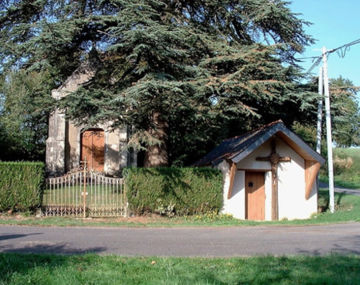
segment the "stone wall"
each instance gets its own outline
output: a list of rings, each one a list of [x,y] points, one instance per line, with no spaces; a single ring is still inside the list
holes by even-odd
[[[83,126],[78,126],[71,122],[66,121],[64,113],[59,110],[55,110],[51,115],[49,121],[49,135],[46,144],[46,165],[47,173],[51,176],[61,175],[80,166],[81,138],[81,132],[87,129]],[[105,174],[115,176],[119,175],[122,168],[129,166],[136,166],[136,154],[129,153],[125,148],[128,138],[128,132],[126,127],[118,130],[110,130],[108,125],[100,124],[92,128],[100,128],[104,130],[105,134],[105,161],[104,170]],[[58,100],[77,90],[79,87],[93,78],[97,69],[88,63],[81,65],[58,89],[52,91],[52,98]]]

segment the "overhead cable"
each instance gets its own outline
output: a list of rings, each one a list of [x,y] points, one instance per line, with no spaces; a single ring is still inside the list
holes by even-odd
[[[353,41],[333,49],[326,51],[326,53],[325,54],[329,56],[331,54],[335,52],[337,52],[338,56],[342,58],[344,58],[346,54],[347,51],[349,51],[350,47],[357,44],[360,44],[360,39],[358,39]],[[309,57],[297,58],[297,60],[302,61],[302,60],[311,59],[313,60],[313,64],[305,74],[306,75],[311,73],[313,69],[321,63],[323,54],[320,56],[315,56]]]

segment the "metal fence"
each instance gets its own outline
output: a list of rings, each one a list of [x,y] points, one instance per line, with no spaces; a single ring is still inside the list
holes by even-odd
[[[43,197],[42,209],[44,216],[65,216],[70,215],[74,216],[93,217],[127,216],[127,202],[125,189],[123,179],[106,177],[98,173],[91,171],[85,169],[69,173],[63,176],[46,179],[46,186]]]

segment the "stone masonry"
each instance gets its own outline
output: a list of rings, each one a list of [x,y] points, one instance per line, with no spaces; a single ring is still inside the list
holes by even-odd
[[[49,121],[49,135],[46,144],[46,165],[47,173],[51,176],[61,175],[80,166],[81,140],[81,133],[87,129],[85,126],[77,125],[70,121],[66,120],[65,113],[57,109],[51,115]],[[127,143],[128,137],[128,129],[126,126],[117,130],[110,130],[109,124],[98,124],[92,128],[100,128],[104,130],[105,138],[105,148],[104,171],[106,175],[118,176],[123,168],[127,166],[136,166],[136,154],[123,150]],[[94,77],[96,70],[94,66],[87,63],[78,68],[65,82],[64,84],[57,89],[52,91],[52,97],[58,100],[64,97],[68,94],[75,91],[82,85],[86,83]]]

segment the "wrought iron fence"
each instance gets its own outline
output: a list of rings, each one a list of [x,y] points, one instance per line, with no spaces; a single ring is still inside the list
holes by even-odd
[[[45,216],[65,216],[70,215],[74,216],[91,217],[122,216],[127,216],[127,208],[128,208],[124,183],[123,179],[107,177],[94,171],[90,171],[86,169],[72,172],[60,177],[50,178],[46,179],[46,188],[43,196],[42,211]]]

